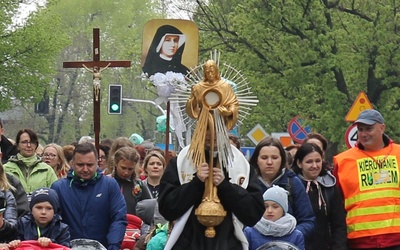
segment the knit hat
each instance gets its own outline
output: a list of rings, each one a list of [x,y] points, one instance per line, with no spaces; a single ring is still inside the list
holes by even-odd
[[[263,197],[264,201],[271,201],[275,202],[281,206],[285,215],[288,211],[288,192],[284,189],[278,186],[274,185],[266,191],[264,192]]]
[[[57,212],[59,208],[59,199],[57,193],[52,189],[47,188],[43,187],[43,188],[36,189],[32,194],[30,204],[30,210],[32,211],[33,206],[38,203],[43,202],[49,202],[52,206],[55,213],[57,213]]]

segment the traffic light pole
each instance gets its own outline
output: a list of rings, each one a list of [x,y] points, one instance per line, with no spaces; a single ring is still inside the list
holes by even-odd
[[[132,102],[147,103],[155,105],[162,113],[164,115],[166,115],[166,111],[159,105],[154,102],[155,101],[148,100],[136,99],[122,98],[123,101]]]
[[[162,114],[166,116],[167,120],[166,134],[165,151],[165,160],[168,161],[169,155],[168,153],[169,149],[169,111],[169,103],[168,101],[167,108],[167,112],[159,105],[154,102],[155,101],[148,100],[136,99],[122,98],[123,101],[133,102],[146,103],[152,104],[156,106],[162,113]]]

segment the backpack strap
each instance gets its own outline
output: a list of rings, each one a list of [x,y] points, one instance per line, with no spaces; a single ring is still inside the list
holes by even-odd
[[[288,201],[293,211],[294,209],[294,202],[292,192],[292,177],[290,176],[288,176],[286,186],[284,187],[285,189],[288,193]]]

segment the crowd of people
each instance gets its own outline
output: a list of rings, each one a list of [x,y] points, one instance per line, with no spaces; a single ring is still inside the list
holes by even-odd
[[[385,133],[385,124],[382,115],[377,110],[364,110],[355,122],[358,128],[358,141],[355,147],[336,155],[332,164],[324,158],[329,141],[318,133],[311,132],[302,143],[284,148],[277,138],[267,137],[258,143],[248,162],[240,151],[240,143],[234,135],[229,136],[234,159],[229,168],[219,168],[220,161],[215,161],[211,173],[208,161],[194,167],[187,155],[190,145],[176,155],[171,154],[166,157],[161,149],[142,144],[136,145],[127,137],[101,141],[99,149],[95,148],[93,138],[83,137],[78,142],[63,146],[53,143],[46,145],[39,152],[39,136],[30,129],[23,129],[18,132],[14,142],[3,135],[4,127],[0,119],[2,162],[0,166],[0,249],[17,249],[26,241],[36,241],[39,246],[60,249],[71,249],[71,241],[77,239],[96,240],[108,249],[268,249],[269,244],[281,244],[296,249],[400,249],[400,215],[397,208],[400,203],[399,176],[400,145],[394,143]],[[222,206],[222,215],[218,223],[207,226],[200,220],[198,207],[209,197]],[[207,158],[212,153],[210,135],[206,133],[205,148]],[[207,196],[206,180],[212,180],[214,196]],[[214,235],[206,235],[212,231]]]

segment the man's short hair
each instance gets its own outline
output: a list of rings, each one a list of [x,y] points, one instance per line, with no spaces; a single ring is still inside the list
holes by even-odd
[[[97,160],[98,156],[98,153],[95,147],[92,143],[82,143],[77,145],[74,150],[73,156],[75,159],[75,155],[78,153],[84,155],[88,154],[93,152],[95,155]]]

